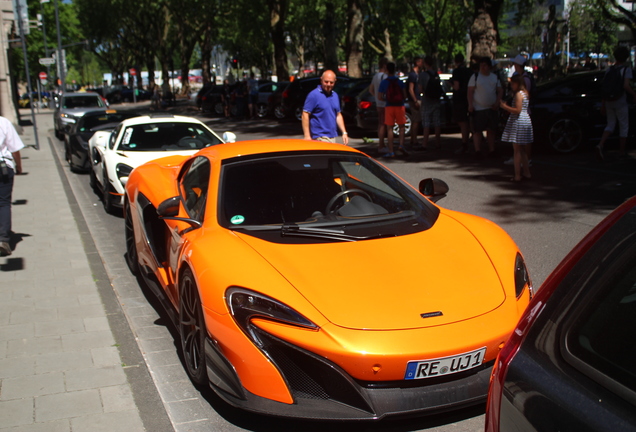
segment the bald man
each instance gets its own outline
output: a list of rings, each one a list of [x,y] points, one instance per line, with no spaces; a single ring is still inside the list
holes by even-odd
[[[338,128],[342,133],[343,144],[347,145],[349,141],[340,107],[340,101],[338,95],[333,90],[336,80],[336,76],[334,72],[330,70],[326,70],[321,77],[321,84],[315,89],[309,93],[305,101],[303,109],[302,120],[304,139],[331,142],[335,143],[338,135]]]

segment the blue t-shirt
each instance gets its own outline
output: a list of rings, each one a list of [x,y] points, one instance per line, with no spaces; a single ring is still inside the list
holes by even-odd
[[[405,85],[398,77],[394,76],[390,76],[381,82],[379,87],[378,92],[384,94],[384,98],[386,102],[386,106],[404,106],[404,100],[400,103],[389,103],[386,99],[386,95],[388,88],[390,80],[397,80],[401,90],[404,90],[405,86]]]
[[[323,137],[334,138],[338,136],[337,125],[336,121],[337,115],[340,111],[340,102],[337,93],[333,91],[328,95],[323,91],[321,84],[317,88],[310,92],[307,97],[304,104],[303,111],[310,112],[310,132],[312,139]]]

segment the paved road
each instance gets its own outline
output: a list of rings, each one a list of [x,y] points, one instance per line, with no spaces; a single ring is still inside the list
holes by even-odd
[[[572,246],[610,211],[626,198],[636,193],[636,173],[634,160],[610,160],[600,166],[589,154],[561,156],[535,154],[532,181],[519,185],[509,182],[511,167],[503,165],[501,159],[485,160],[456,156],[452,151],[458,142],[451,137],[444,140],[444,149],[417,153],[405,160],[391,160],[385,164],[413,185],[427,177],[440,177],[450,185],[451,191],[439,204],[445,207],[486,217],[505,227],[524,253],[531,274],[537,287]],[[132,329],[136,336],[175,429],[179,431],[213,430],[218,431],[284,431],[288,430],[321,431],[328,427],[333,430],[390,431],[477,431],[483,429],[483,407],[435,417],[404,420],[387,420],[375,423],[352,424],[287,421],[247,414],[228,407],[206,389],[199,391],[192,386],[185,373],[178,353],[175,334],[162,310],[150,293],[133,278],[124,262],[123,218],[104,213],[98,196],[89,188],[87,175],[72,174],[65,165],[65,172]],[[238,140],[281,137],[302,137],[300,126],[294,122],[281,124],[271,121],[239,122],[211,117],[199,116],[219,133],[229,130],[238,134]],[[373,154],[373,148],[363,143],[361,133],[352,131],[353,145]],[[50,132],[51,143],[61,157],[62,145]],[[394,257],[393,265],[399,272],[399,257]],[[199,117],[196,111],[186,111]]]

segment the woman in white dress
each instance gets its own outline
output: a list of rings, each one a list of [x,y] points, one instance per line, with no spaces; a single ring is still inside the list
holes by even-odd
[[[510,85],[513,95],[512,105],[508,105],[503,100],[500,107],[510,113],[507,123],[502,136],[502,141],[512,143],[514,152],[513,160],[514,162],[514,176],[511,180],[519,183],[523,178],[531,178],[528,161],[528,156],[526,151],[527,145],[534,141],[532,125],[530,117],[528,113],[529,99],[528,91],[526,90],[524,78],[520,75],[516,75],[511,78]]]

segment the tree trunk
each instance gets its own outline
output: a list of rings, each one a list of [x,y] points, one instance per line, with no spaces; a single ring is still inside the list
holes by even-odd
[[[498,19],[503,0],[475,0],[475,7],[474,20],[471,29],[472,52],[473,56],[493,58],[496,58],[498,39]]]
[[[274,55],[276,71],[276,74],[279,80],[286,80],[289,78],[289,74],[287,66],[287,56],[285,38],[285,21],[289,4],[289,0],[268,0],[268,4],[270,12],[270,17],[271,35],[274,48]]]
[[[204,34],[200,42],[201,51],[202,73],[202,84],[210,83],[212,78],[211,69],[211,62],[212,40],[212,29],[209,24],[205,29]]]
[[[348,20],[347,43],[347,71],[350,77],[362,77],[362,67],[364,38],[364,22],[362,12],[362,7],[365,0],[348,0]]]
[[[338,69],[337,43],[336,28],[336,21],[335,6],[333,1],[327,1],[325,5],[326,7],[326,13],[323,27],[324,35],[324,50],[325,54],[324,65],[324,70],[331,70],[337,73]]]
[[[148,90],[152,92],[153,91],[156,84],[155,81],[155,67],[154,58],[153,60],[148,62],[146,66],[146,67],[148,71]]]

